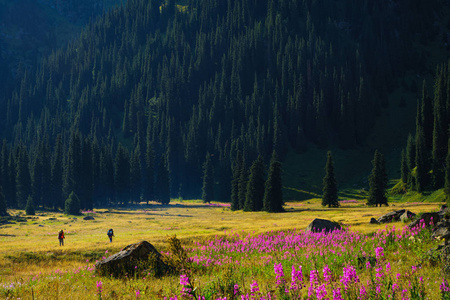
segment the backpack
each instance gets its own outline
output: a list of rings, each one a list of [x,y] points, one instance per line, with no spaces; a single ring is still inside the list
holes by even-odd
[[[110,229],[107,234],[109,236],[113,236],[113,231],[114,230]]]

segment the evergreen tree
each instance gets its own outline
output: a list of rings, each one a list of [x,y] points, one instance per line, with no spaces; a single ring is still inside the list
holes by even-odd
[[[10,183],[11,179],[9,175],[8,163],[9,151],[6,140],[3,140],[2,147],[0,155],[0,187],[5,186],[10,186]],[[7,207],[6,197],[4,200],[5,202],[5,206]],[[6,193],[4,190],[4,197]]]
[[[242,209],[239,202],[239,184],[240,174],[243,162],[243,159],[240,151],[238,151],[236,157],[236,161],[233,167],[233,175],[231,185],[231,210],[237,210]]]
[[[53,208],[64,208],[63,187],[63,176],[64,172],[63,165],[63,150],[62,139],[61,134],[58,134],[56,138],[55,146],[52,163],[51,172],[51,196],[53,200]]]
[[[26,215],[35,215],[35,210],[33,198],[30,196],[28,196],[26,205],[25,209]]]
[[[282,173],[281,164],[278,159],[276,152],[273,152],[271,160],[267,179],[265,185],[265,189],[263,201],[263,206],[265,211],[270,212],[284,212],[283,204],[284,205],[282,189]]]
[[[130,184],[131,190],[130,188],[132,202],[139,203],[141,199],[141,192],[142,184],[141,182],[142,178],[141,174],[142,174],[141,162],[140,157],[141,155],[140,148],[139,144],[137,144],[131,160],[130,180]]]
[[[81,189],[81,176],[82,160],[81,156],[82,146],[82,142],[80,133],[76,131],[72,131],[70,138],[68,151],[67,154],[67,160],[65,164],[64,175],[64,181],[63,185],[64,195],[66,198],[71,192],[75,192],[75,194],[79,194]]]
[[[69,196],[65,201],[65,210],[64,210],[66,215],[79,215],[81,214],[80,201],[77,195],[73,192],[71,192]]]
[[[433,125],[434,121],[433,114],[432,99],[429,97],[425,80],[423,80],[422,88],[421,113],[420,119],[424,134],[427,152],[432,149],[433,131]]]
[[[114,165],[112,156],[110,148],[104,147],[100,154],[100,173],[99,186],[100,202],[103,204],[107,204],[113,201],[115,193],[114,179],[115,173]]]
[[[157,201],[165,205],[169,204],[170,200],[170,176],[169,171],[167,165],[166,156],[162,155],[159,163],[158,170],[155,188],[156,186],[156,193]]]
[[[82,144],[81,159],[82,166],[80,169],[80,176],[81,174],[80,183],[80,191],[79,198],[81,203],[81,207],[88,210],[92,210],[93,206],[93,192],[94,188],[93,177],[93,164],[92,160],[93,156],[92,151],[92,142],[90,138],[85,138]]]
[[[337,183],[334,172],[334,164],[332,158],[331,151],[328,151],[327,156],[327,160],[325,168],[325,176],[323,179],[323,187],[322,206],[335,207],[339,207]]]
[[[5,197],[3,193],[3,189],[1,185],[0,188],[0,216],[6,216],[7,214],[7,209]]]
[[[386,192],[388,181],[386,169],[385,162],[383,155],[377,150],[376,150],[374,155],[374,159],[372,161],[373,166],[371,175],[369,177],[369,195],[367,204],[371,206],[376,205],[374,206],[383,205],[388,205],[387,197],[386,196]]]
[[[43,177],[43,169],[42,160],[40,159],[40,155],[37,155],[33,164],[32,165],[31,179],[32,185],[32,193],[33,201],[37,206],[42,205],[45,209],[45,205],[42,201],[42,190],[44,178]],[[27,207],[28,205],[28,199],[27,201]]]
[[[445,178],[445,183],[444,190],[448,204],[450,204],[450,137],[448,140],[448,150],[446,159]]]
[[[412,174],[415,167],[415,156],[416,158],[415,149],[416,149],[414,140],[411,134],[409,134],[407,142],[406,151],[406,159],[408,170],[408,178],[407,180],[408,188],[413,189],[415,188],[415,178]]]
[[[250,169],[250,173],[247,188],[246,200],[244,206],[244,211],[259,211],[263,209],[263,204],[265,184],[265,170],[263,158],[260,154],[257,159],[253,163]]]
[[[404,184],[406,184],[408,179],[409,171],[407,163],[405,150],[402,150],[401,155],[401,179]]]
[[[155,180],[154,175],[155,171],[154,169],[155,155],[150,139],[150,130],[149,130],[146,147],[145,160],[144,181],[143,188],[144,198],[147,202],[154,200],[155,196]]]
[[[129,200],[130,192],[130,160],[128,152],[120,143],[116,153],[115,161],[114,178],[114,183],[116,195],[117,202],[124,204],[128,204]]]
[[[214,196],[214,168],[211,160],[211,156],[208,152],[206,155],[205,161],[203,165],[203,177],[202,198],[204,203],[209,203],[213,200],[215,199]]]
[[[20,145],[18,151],[18,158],[16,170],[16,194],[18,206],[20,208],[24,208],[26,204],[27,199],[31,194],[31,178],[29,168],[29,159],[27,151],[24,145]]]
[[[448,127],[446,103],[446,72],[447,66],[440,66],[437,71],[435,83],[435,94],[433,110],[434,114],[433,131],[432,163],[433,173],[433,184],[435,189],[443,188],[444,183],[444,174],[445,160],[447,152],[447,144],[448,134],[447,136]]]
[[[426,162],[427,158],[426,151],[427,153],[425,137],[424,135],[423,128],[419,126],[416,135],[416,143],[415,141],[416,147],[416,160],[415,184],[416,182],[415,190],[419,192],[419,193],[423,191],[427,185],[428,179],[427,163]]]
[[[246,198],[247,191],[248,173],[248,169],[247,171],[245,160],[243,160],[240,171],[238,185],[238,194],[239,208],[244,209],[245,202]]]
[[[18,156],[18,149],[15,149],[15,151],[11,151],[9,152],[8,163],[8,174],[7,178],[9,178],[8,182],[5,183],[7,188],[6,187],[5,196],[7,200],[7,204],[12,208],[18,208],[17,195],[16,193],[17,189],[16,176],[17,178],[16,164],[16,160],[18,160],[19,159],[15,157]],[[16,151],[17,155],[14,153]]]

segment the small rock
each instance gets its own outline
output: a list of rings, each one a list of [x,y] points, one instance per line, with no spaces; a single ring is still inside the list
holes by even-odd
[[[379,223],[376,219],[372,217],[373,218],[371,218],[369,223],[372,224],[379,224]]]
[[[406,210],[405,213],[404,213],[400,216],[400,220],[403,222],[407,222],[415,218],[416,214],[411,212],[412,211]]]
[[[95,218],[91,216],[86,216],[82,219],[85,220],[95,220]]]

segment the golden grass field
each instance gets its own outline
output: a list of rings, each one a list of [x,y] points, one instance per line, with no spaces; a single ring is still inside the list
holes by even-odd
[[[94,220],[88,221],[83,220],[83,216],[67,216],[61,213],[37,213],[36,219],[23,223],[5,225],[0,227],[0,263],[3,277],[23,273],[32,274],[34,270],[14,270],[14,265],[5,260],[6,255],[17,256],[25,252],[30,252],[51,255],[90,252],[117,251],[129,244],[144,240],[148,241],[160,249],[164,249],[167,237],[175,235],[182,241],[196,240],[222,234],[226,231],[265,232],[273,230],[296,229],[305,228],[315,218],[325,218],[349,226],[352,231],[367,232],[375,231],[386,226],[368,224],[371,217],[378,217],[392,210],[407,209],[415,213],[439,210],[441,203],[394,203],[387,207],[365,207],[363,202],[343,204],[340,208],[325,208],[320,205],[320,198],[307,201],[287,204],[285,213],[271,214],[264,212],[252,212],[232,211],[227,207],[208,206],[200,202],[185,201],[181,202],[173,202],[164,207],[156,204],[128,209],[95,210]],[[65,246],[60,247],[56,234],[62,229],[66,232]],[[115,233],[113,243],[109,243],[106,233],[109,228],[113,228]],[[9,210],[10,215],[21,212]],[[392,223],[398,227],[405,225],[401,223]],[[74,265],[86,263],[73,261]],[[43,271],[40,265],[35,271]],[[5,266],[12,271],[5,271]]]
[[[150,242],[160,251],[166,250],[168,237],[175,235],[181,240],[182,244],[188,245],[197,240],[204,240],[211,236],[222,235],[226,232],[263,232],[305,228],[315,218],[322,218],[336,221],[350,228],[350,230],[366,233],[384,229],[387,225],[370,225],[369,221],[371,217],[378,217],[392,210],[407,209],[417,214],[423,212],[438,211],[442,203],[391,203],[389,207],[366,207],[363,201],[343,204],[340,208],[325,208],[320,205],[320,198],[302,202],[287,203],[285,213],[271,214],[264,212],[253,212],[231,211],[229,207],[211,206],[195,201],[172,202],[167,207],[155,204],[136,206],[129,209],[99,209],[90,214],[95,220],[83,220],[83,216],[67,216],[61,213],[37,212],[36,217],[25,222],[0,226],[0,283],[16,282],[40,274],[49,274],[57,270],[67,271],[82,267],[92,263],[94,258],[107,251],[112,254],[129,244],[144,240]],[[65,245],[60,248],[56,234],[62,229],[66,232]],[[109,228],[113,228],[115,233],[112,244],[105,233]],[[387,226],[403,227],[407,224],[399,222]],[[82,299],[78,290],[71,299]],[[24,212],[9,210],[11,216]],[[55,295],[48,293],[44,299]],[[54,298],[58,299],[59,291]]]

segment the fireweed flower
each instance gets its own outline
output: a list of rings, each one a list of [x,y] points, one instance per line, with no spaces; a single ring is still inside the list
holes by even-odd
[[[308,289],[308,297],[311,297],[314,293],[315,287],[319,284],[318,279],[318,271],[316,270],[311,270],[310,273],[310,286]]]
[[[360,299],[366,299],[368,295],[364,285],[363,284],[360,288]]]
[[[446,292],[444,293],[450,292],[450,288],[448,284],[447,279],[446,281],[444,277],[442,280],[442,282],[440,286],[440,291],[442,292]]]
[[[386,272],[388,272],[388,274],[391,270],[391,266],[390,262],[387,262],[386,267]]]
[[[343,267],[343,274],[344,275],[340,276],[340,282],[344,285],[344,289],[347,290],[349,289],[349,284],[353,282],[353,283],[357,283],[359,282],[359,278],[357,274],[356,275],[356,270],[353,266]]]
[[[384,257],[384,249],[382,247],[379,247],[375,248],[375,250],[376,258],[379,259],[383,257]]]
[[[256,280],[254,280],[250,286],[250,291],[253,296],[255,293],[259,293],[259,288],[258,284]]]
[[[185,296],[190,295],[191,291],[189,279],[187,275],[186,274],[182,274],[181,276],[180,274],[180,283],[183,287],[181,292],[182,296]]]
[[[239,293],[239,286],[240,285],[236,284],[234,286],[234,296],[238,295]]]
[[[276,282],[277,286],[281,285],[285,283],[283,267],[281,263],[277,264],[276,262],[274,265],[274,269],[276,276]]]
[[[332,276],[331,271],[328,266],[329,265],[325,265],[323,269],[323,273],[324,279],[327,284],[330,284],[332,279]]]
[[[335,288],[337,289],[333,289],[333,300],[344,300],[343,296],[342,298],[341,289],[339,288]]]
[[[320,285],[316,288],[316,296],[318,300],[326,299],[327,294],[326,285],[324,284]]]
[[[299,268],[297,272],[294,265],[292,266],[291,279],[291,287],[289,287],[293,290],[297,290],[302,289],[303,280],[302,267],[303,266],[299,266]]]

